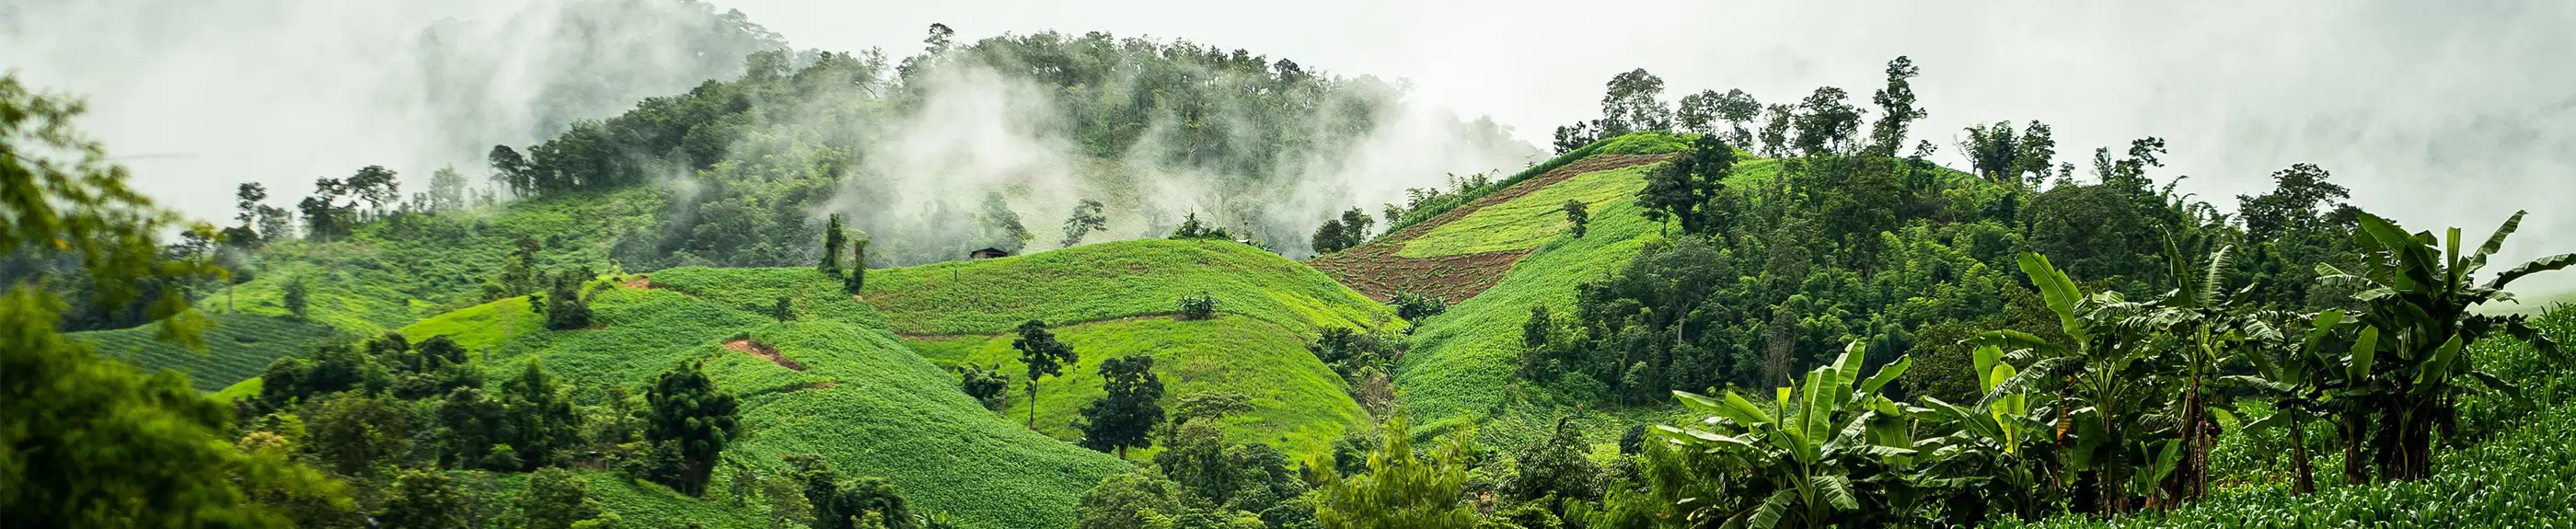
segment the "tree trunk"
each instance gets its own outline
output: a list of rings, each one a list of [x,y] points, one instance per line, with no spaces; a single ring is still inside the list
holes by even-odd
[[[1028,387],[1028,393],[1030,396],[1030,405],[1028,417],[1028,427],[1033,430],[1035,429],[1035,416],[1038,407],[1037,394],[1037,390],[1033,380]]]
[[[2341,426],[2345,444],[2344,465],[2345,485],[2367,484],[2369,480],[2364,444],[2370,441],[2365,429],[2363,411],[2357,408],[2349,410]]]
[[[2303,433],[2303,421],[2294,417],[2290,425],[2289,438],[2293,448],[2295,474],[2294,495],[2312,494],[2315,490],[2314,477]]]

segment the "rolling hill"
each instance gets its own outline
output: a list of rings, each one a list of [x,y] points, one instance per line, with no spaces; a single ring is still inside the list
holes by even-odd
[[[101,355],[153,369],[167,369],[187,373],[191,384],[199,390],[214,391],[258,375],[276,358],[305,349],[336,334],[331,327],[284,317],[226,313],[210,315],[214,322],[203,337],[206,349],[202,351],[156,340],[160,323],[124,329],[72,333],[73,337],[89,344]]]
[[[999,364],[1003,373],[1024,373],[1008,334],[1022,321],[1043,320],[1082,357],[1083,363],[1039,384],[1038,429],[1065,440],[1078,438],[1070,424],[1078,409],[1101,394],[1095,367],[1098,360],[1138,354],[1155,357],[1157,377],[1166,385],[1166,406],[1184,394],[1223,388],[1251,396],[1255,411],[1226,421],[1232,438],[1263,440],[1299,456],[1323,452],[1344,428],[1365,425],[1369,418],[1345,392],[1343,381],[1304,348],[1308,339],[1325,328],[1394,328],[1402,324],[1384,307],[1301,264],[1237,242],[1200,240],[1138,240],[1094,244],[1021,256],[872,271],[862,297],[884,314],[888,325],[928,359],[945,366]],[[1178,298],[1203,292],[1217,299],[1218,318],[1186,322],[1175,317]],[[654,281],[686,289],[698,283],[684,270],[654,275]],[[1025,413],[1025,395],[1015,392],[1011,412]],[[774,296],[743,303],[774,303]],[[1151,449],[1130,457],[1149,457]]]

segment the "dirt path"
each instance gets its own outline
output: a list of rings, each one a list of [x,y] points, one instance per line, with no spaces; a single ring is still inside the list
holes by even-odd
[[[1451,304],[1462,302],[1495,285],[1516,262],[1534,250],[1515,250],[1424,258],[1401,257],[1397,255],[1410,241],[1483,208],[1515,199],[1578,175],[1663,161],[1668,155],[1601,155],[1578,161],[1524,181],[1437,216],[1399,230],[1369,244],[1313,259],[1306,263],[1351,288],[1377,300],[1386,301],[1399,291],[1438,297]]]
[[[653,290],[655,288],[650,281],[648,276],[639,274],[631,277],[619,285],[628,288],[642,290]]]
[[[775,347],[761,342],[747,339],[738,339],[723,343],[725,348],[763,358],[781,367],[796,371],[803,371],[807,368],[802,364],[779,353]]]

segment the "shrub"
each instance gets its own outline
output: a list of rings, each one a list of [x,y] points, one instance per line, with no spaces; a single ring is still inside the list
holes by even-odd
[[[1213,317],[1217,303],[1216,299],[1210,294],[1203,290],[1197,295],[1185,295],[1178,300],[1179,311],[1183,320],[1201,320]]]

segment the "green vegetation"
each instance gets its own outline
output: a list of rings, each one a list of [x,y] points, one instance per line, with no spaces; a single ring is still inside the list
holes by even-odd
[[[1224,314],[1208,320],[1181,321],[1165,317],[1141,317],[1085,323],[1051,329],[1059,340],[1073,347],[1087,362],[1082,368],[1038,383],[1046,400],[1036,419],[1038,430],[1068,441],[1080,439],[1075,423],[1082,407],[1105,396],[1103,381],[1089,364],[1114,356],[1143,355],[1153,358],[1154,372],[1166,389],[1161,405],[1173,410],[1182,396],[1222,390],[1249,395],[1254,410],[1223,419],[1228,438],[1272,443],[1299,457],[1326,452],[1346,428],[1364,427],[1368,417],[1347,394],[1341,379],[1306,350],[1298,333],[1243,316]],[[1001,364],[1001,372],[1017,374],[1025,370],[1007,335],[991,337],[954,337],[914,341],[924,356],[945,366]],[[1016,418],[1025,402],[1013,401],[1007,413]],[[1134,452],[1138,458],[1151,458],[1158,448]]]
[[[1583,174],[1502,203],[1478,209],[1473,213],[1447,223],[1405,243],[1398,256],[1420,258],[1536,248],[1562,234],[1570,235],[1572,224],[1562,213],[1569,202],[1579,202],[1596,212],[1630,200],[1645,184],[1643,176],[1650,166],[1633,166],[1628,168]]]
[[[1174,300],[1205,291],[1219,302],[1219,311],[1243,315],[1288,329],[1310,333],[1327,327],[1376,328],[1392,316],[1373,302],[1309,268],[1259,249],[1226,241],[1196,240],[1140,240],[1098,244],[1000,259],[954,262],[874,271],[862,296],[885,314],[894,330],[907,334],[996,334],[1032,319],[1058,325],[1133,316],[1172,314]]]
[[[212,392],[256,376],[271,361],[288,352],[305,349],[336,334],[330,327],[279,317],[216,313],[204,333],[206,350],[198,351],[154,339],[163,327],[158,323],[126,329],[70,333],[71,338],[91,346],[100,356],[129,362],[147,371],[171,370],[187,374],[190,382],[197,390]]]

